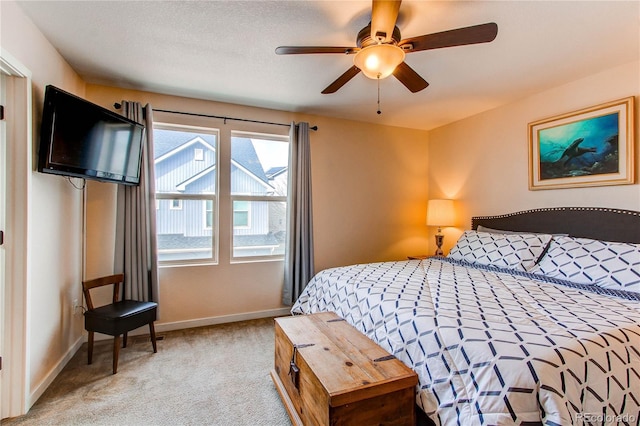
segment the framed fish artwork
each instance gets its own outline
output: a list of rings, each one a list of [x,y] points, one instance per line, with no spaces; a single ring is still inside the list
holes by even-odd
[[[529,190],[536,190],[630,184],[634,184],[634,128],[634,96],[529,123]]]

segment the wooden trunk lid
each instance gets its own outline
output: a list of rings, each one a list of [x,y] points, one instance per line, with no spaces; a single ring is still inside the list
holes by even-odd
[[[332,312],[328,312],[303,316],[280,318],[276,319],[277,325],[284,333],[293,345],[299,346],[297,357],[298,364],[306,364],[327,396],[329,406],[336,407],[414,387],[417,383],[417,375],[404,364]]]

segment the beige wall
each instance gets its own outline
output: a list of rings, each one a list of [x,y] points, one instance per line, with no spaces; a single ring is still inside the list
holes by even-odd
[[[640,171],[638,164],[638,128],[640,109],[637,98],[640,91],[640,62],[633,62],[537,94],[522,100],[431,131],[429,135],[429,193],[432,198],[442,197],[458,199],[459,227],[445,229],[445,248],[449,249],[463,229],[469,229],[471,216],[499,214],[540,207],[567,206],[600,206],[640,210],[640,188],[638,184],[628,185],[529,191],[528,186],[528,123],[541,119],[631,96],[636,98],[635,118],[636,126],[636,177]]]
[[[27,249],[28,268],[26,282],[11,282],[6,285],[26,286],[28,297],[26,306],[27,324],[27,406],[31,406],[82,342],[82,315],[72,316],[72,299],[81,300],[82,246],[82,207],[83,191],[76,189],[61,177],[39,174],[34,170],[45,85],[52,84],[79,95],[84,95],[84,83],[13,1],[4,1],[0,4],[1,12],[1,35],[2,49],[18,61],[30,71],[32,77],[33,111],[33,140],[9,140],[8,144],[27,144],[31,170],[23,180],[11,180],[9,185],[21,185],[15,191],[26,194],[28,207],[21,214],[26,217],[28,238]]]
[[[86,96],[91,100],[108,108],[123,99],[149,103],[156,109],[165,109],[277,122],[306,121],[319,127],[318,132],[311,132],[315,257],[317,270],[351,263],[398,259],[425,252],[427,230],[425,225],[427,162],[427,132],[380,126],[342,120],[147,93],[102,86],[87,85]],[[281,309],[282,262],[266,262],[229,265],[227,253],[220,252],[220,264],[207,266],[160,268],[160,329],[208,323]],[[91,182],[88,187],[87,276],[97,276],[111,271],[113,246],[111,241],[113,225],[114,185]],[[222,120],[191,118],[155,112],[154,121],[177,122],[193,125],[219,125],[222,137],[236,125],[232,120],[223,125]],[[288,133],[287,128],[254,125],[251,131]],[[220,223],[226,223],[224,216],[227,209],[222,199]],[[220,239],[229,238],[223,232]]]

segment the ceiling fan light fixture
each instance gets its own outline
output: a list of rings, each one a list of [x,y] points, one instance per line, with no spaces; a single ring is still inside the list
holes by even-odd
[[[403,49],[393,44],[376,44],[365,47],[358,51],[354,57],[354,65],[360,69],[366,77],[373,79],[383,79],[391,75],[397,66],[404,61],[405,53]]]

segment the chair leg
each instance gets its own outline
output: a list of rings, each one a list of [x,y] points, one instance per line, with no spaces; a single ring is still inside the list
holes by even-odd
[[[122,347],[125,348],[127,347],[127,339],[128,335],[126,331],[123,335],[123,342]]]
[[[88,334],[88,364],[92,364],[93,347],[94,343],[94,332],[89,331]]]
[[[152,342],[153,350],[154,353],[157,353],[156,337],[155,332],[154,323],[150,321],[149,325],[151,341]]]
[[[120,341],[121,339],[119,335],[114,337],[113,356],[113,374],[117,374],[118,359],[120,347]]]

